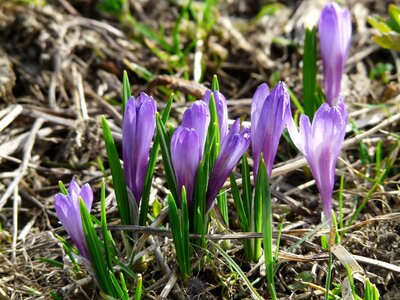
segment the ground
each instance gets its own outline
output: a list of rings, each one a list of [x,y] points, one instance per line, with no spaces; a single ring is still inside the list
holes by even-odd
[[[107,215],[110,225],[118,225],[118,218],[101,126],[101,114],[107,117],[119,151],[121,146],[121,96],[123,71],[127,70],[134,96],[143,91],[155,97],[159,111],[163,109],[172,90],[176,95],[171,114],[173,127],[177,124],[189,102],[202,97],[214,74],[218,76],[221,92],[228,98],[229,117],[250,121],[251,98],[257,86],[266,81],[271,88],[281,79],[303,104],[301,72],[305,23],[316,21],[326,1],[222,1],[208,10],[203,2],[194,1],[188,11],[186,1],[129,0],[125,1],[69,0],[1,0],[0,8],[0,299],[49,298],[51,290],[67,299],[99,298],[99,292],[85,267],[78,272],[72,270],[72,264],[57,236],[67,237],[55,214],[54,195],[59,191],[58,180],[68,183],[74,176],[79,183],[89,182],[95,191],[94,215],[100,216],[99,196],[101,179],[104,175],[98,162],[103,162],[107,179]],[[341,244],[362,268],[357,272],[375,283],[383,299],[400,299],[400,243],[399,150],[400,60],[398,52],[381,48],[372,41],[375,30],[368,25],[367,17],[373,15],[386,17],[389,3],[382,1],[342,1],[352,14],[353,32],[350,53],[342,83],[342,91],[353,125],[348,131],[337,169],[333,209],[339,214],[339,193],[343,198]],[[318,192],[305,163],[297,163],[302,156],[282,137],[271,184],[275,228],[282,224],[283,233],[279,247],[279,266],[275,279],[278,296],[284,299],[322,299],[329,253],[321,248],[321,236],[328,234],[320,225],[321,206]],[[201,299],[240,299],[253,296],[241,278],[214,249],[195,267],[194,278],[185,283],[178,279],[171,291],[165,288],[167,281],[176,278],[176,263],[172,241],[165,232],[155,230],[143,247],[145,255],[132,270],[143,275],[144,299],[164,296],[171,299],[194,298],[199,295]],[[230,243],[221,244],[243,271],[263,298],[268,296],[263,267],[244,261],[242,243],[234,234],[240,230],[234,205],[229,193],[230,229],[223,232],[211,224],[212,234],[231,234]],[[165,206],[167,188],[160,158],[155,171],[152,200]],[[347,272],[336,255],[331,287],[343,285]],[[366,206],[353,224],[347,223],[363,200]],[[318,83],[323,86],[322,63],[318,58]],[[299,107],[292,103],[293,115],[299,117]],[[339,192],[340,176],[344,176],[343,191]],[[363,284],[356,282],[357,291],[362,294]],[[119,230],[114,230],[116,240],[120,242]],[[169,223],[166,217],[161,223],[165,226]],[[60,262],[58,266],[48,259]]]

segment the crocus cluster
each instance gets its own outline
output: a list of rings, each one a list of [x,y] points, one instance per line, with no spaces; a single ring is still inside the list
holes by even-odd
[[[122,152],[124,164],[124,172],[127,185],[133,195],[138,206],[143,193],[145,179],[148,166],[150,148],[156,125],[156,107],[154,99],[143,92],[135,99],[132,95],[129,99],[126,106],[123,122],[122,133],[123,142],[122,147]]]
[[[318,27],[322,59],[323,63],[325,92],[327,101],[331,106],[336,104],[340,94],[342,73],[343,75],[346,60],[349,54],[351,34],[352,29],[350,12],[346,9],[342,8],[336,3],[330,3],[323,10],[320,17]]]
[[[81,189],[78,184],[72,179],[68,188],[68,196],[61,193],[56,194],[54,203],[56,212],[59,219],[74,244],[77,248],[82,257],[83,257],[90,261],[90,257],[83,229],[80,210],[80,200],[81,198],[89,212],[90,212],[93,200],[93,193],[89,184],[84,184]]]
[[[211,90],[205,94],[204,100],[199,100],[193,103],[191,107],[187,109],[183,116],[182,123],[175,131],[172,137],[171,144],[171,156],[177,181],[179,192],[180,193],[183,186],[185,186],[189,208],[193,205],[193,197],[198,167],[203,157],[206,137],[210,121],[209,105],[211,93]],[[228,132],[228,122],[227,107],[225,97],[217,91],[213,91],[213,96],[215,100],[220,133],[220,151],[210,177],[207,193],[207,209],[210,209],[219,191],[237,163],[249,146],[250,140],[250,133],[248,128],[240,129],[240,123],[237,119],[231,128]]]
[[[310,168],[321,196],[324,215],[327,221],[331,221],[332,195],[334,184],[336,163],[342,147],[348,120],[348,116],[343,99],[339,97],[336,106],[330,106],[326,103],[322,104],[315,114],[312,124],[307,116],[303,114],[300,119],[300,125],[298,131],[292,119],[287,120],[289,134],[292,140],[301,153],[305,156]]]

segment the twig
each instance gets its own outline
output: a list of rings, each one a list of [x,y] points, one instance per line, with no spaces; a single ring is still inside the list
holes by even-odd
[[[22,112],[23,108],[21,105],[15,105],[17,106],[7,108],[2,111],[2,113],[4,112],[5,114],[6,112],[5,117],[0,120],[0,132],[5,128]]]
[[[36,139],[36,135],[42,125],[43,125],[44,121],[44,120],[40,118],[35,121],[35,122],[30,133],[26,144],[24,148],[24,154],[21,166],[20,167],[19,173],[14,179],[8,187],[6,191],[0,199],[0,212],[3,207],[13,191],[16,188],[23,177],[28,167],[29,161],[31,156],[31,152],[35,141]]]
[[[19,202],[20,198],[18,192],[18,188],[19,187],[15,186],[14,191],[13,211],[13,226],[12,245],[12,257],[11,259],[14,264],[16,263],[16,249],[18,234],[18,210]]]

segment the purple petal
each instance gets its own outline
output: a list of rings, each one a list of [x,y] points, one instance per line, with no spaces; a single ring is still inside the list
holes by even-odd
[[[182,186],[185,186],[187,196],[188,206],[191,208],[197,171],[201,158],[202,154],[200,150],[198,134],[193,128],[188,128],[181,126],[175,130],[171,140],[171,156],[179,191],[179,198],[182,190]]]
[[[148,96],[144,93],[141,93],[140,98],[142,97],[141,104],[138,110],[135,138],[133,147],[136,163],[134,164],[136,167],[133,174],[134,177],[132,191],[138,204],[139,203],[143,193],[145,177],[147,172],[151,143],[154,135],[156,124],[156,107],[154,99]]]
[[[255,178],[257,175],[258,167],[261,151],[263,154],[269,176],[271,176],[272,169],[281,135],[284,127],[287,120],[288,110],[290,110],[290,100],[289,95],[285,86],[282,82],[279,82],[267,97],[262,106],[261,112],[256,112],[256,108],[252,109],[253,113],[252,115],[256,118],[254,127],[252,124],[252,141],[254,165],[254,170]],[[257,101],[254,105],[257,105],[259,110],[260,105]]]
[[[239,119],[237,119],[228,133],[225,142],[223,143],[210,178],[207,193],[207,210],[209,210],[223,185],[231,172],[248,148],[250,143],[250,128],[244,128],[239,133],[240,127]]]
[[[87,183],[88,184],[84,184],[81,189],[80,192],[79,196],[80,196],[85,204],[86,208],[87,206],[88,211],[90,211],[92,206],[93,200],[93,192],[89,184]]]
[[[198,100],[193,103],[190,108],[185,111],[182,121],[182,126],[187,128],[192,129],[197,133],[198,139],[198,144],[201,155],[201,159],[203,154],[205,141],[210,120],[209,110],[207,105],[203,100]]]
[[[124,172],[127,186],[132,190],[134,187],[134,177],[136,166],[135,154],[133,150],[133,145],[135,144],[136,122],[137,117],[136,114],[136,106],[134,97],[130,97],[127,103],[124,116],[122,130],[122,153],[124,164]]]
[[[340,93],[341,79],[344,69],[346,60],[349,53],[352,27],[351,26],[351,16],[349,11],[340,7],[340,6],[335,3],[330,3],[323,10],[320,17],[318,27],[321,52],[323,62],[325,90],[327,101],[331,106],[335,104]]]
[[[83,230],[80,211],[79,198],[80,196],[90,212],[93,199],[93,194],[90,187],[87,183],[81,188],[72,180],[69,186],[69,195],[64,195],[60,193],[55,195],[54,205],[58,218],[65,229],[81,255],[87,259],[90,260],[89,252],[87,247],[86,240]]]
[[[251,111],[251,122],[252,128],[257,128],[259,117],[261,113],[262,107],[270,93],[268,85],[266,83],[262,83],[257,89],[254,95],[252,100]]]
[[[137,99],[130,97],[125,112],[123,124],[123,148],[124,172],[127,184],[133,195],[138,205],[143,193],[145,176],[147,172],[150,148],[156,125],[155,119],[156,111],[156,106],[153,98],[142,92]]]
[[[292,139],[297,141],[299,150],[301,151],[307,160],[319,191],[321,195],[323,209],[326,220],[331,220],[332,194],[335,177],[335,168],[343,143],[348,117],[346,109],[344,105],[343,99],[339,98],[336,106],[330,106],[325,102],[316,112],[312,125],[307,116],[302,115],[300,121],[300,126],[299,137],[293,139],[293,135],[294,130],[288,128]]]

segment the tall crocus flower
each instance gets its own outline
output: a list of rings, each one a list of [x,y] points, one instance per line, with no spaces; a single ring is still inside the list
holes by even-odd
[[[172,136],[170,148],[171,152],[171,157],[177,181],[179,196],[181,196],[182,186],[185,186],[189,208],[192,204],[193,195],[197,171],[199,164],[203,157],[205,141],[210,120],[209,111],[207,104],[204,101],[200,100],[194,102],[190,108],[185,111],[182,121],[182,125],[177,128]]]
[[[73,179],[68,186],[68,196],[60,193],[56,194],[54,203],[56,212],[59,219],[62,224],[81,255],[90,261],[90,257],[83,229],[80,210],[80,205],[79,198],[81,198],[90,212],[93,200],[93,193],[89,184],[84,184],[81,189],[79,186]]]
[[[279,82],[270,93],[266,83],[259,86],[253,97],[251,111],[251,117],[252,147],[254,163],[254,172],[256,177],[261,153],[263,154],[269,176],[271,176],[272,169],[281,135],[285,124],[286,115],[291,116],[290,105],[290,100],[288,92],[284,83]]]
[[[337,3],[330,3],[323,10],[320,17],[318,27],[321,51],[324,73],[324,82],[327,101],[331,106],[335,104],[340,94],[341,82],[342,75],[344,71],[345,62],[349,54],[352,27],[351,22],[351,17],[350,13],[347,9],[341,8]]]
[[[331,221],[332,195],[335,177],[335,168],[342,146],[345,134],[346,127],[348,120],[348,115],[343,100],[340,96],[336,106],[330,106],[326,103],[322,104],[315,114],[312,124],[306,115],[301,115],[299,132],[294,124],[293,119],[288,120],[288,130],[291,138],[294,143],[307,160],[319,191],[321,195],[323,211],[326,220]]]
[[[147,172],[151,142],[155,131],[156,121],[156,105],[153,98],[142,92],[136,99],[134,97],[130,97],[126,106],[123,123],[122,132],[123,143],[122,147],[124,166],[124,171],[127,185],[132,192],[136,202],[139,204],[143,193],[145,177]]]
[[[237,119],[227,134],[225,140],[221,146],[220,152],[215,163],[209,182],[207,194],[207,210],[210,209],[215,199],[226,180],[229,175],[249,146],[250,142],[250,132],[249,128],[244,128],[240,131],[240,121]]]
[[[222,94],[218,91],[211,92],[209,89],[205,94],[204,99],[205,102],[209,105],[210,98],[211,94],[212,93],[214,97],[218,119],[220,135],[220,138],[221,142],[222,142],[227,134],[228,130],[228,116],[227,105],[226,100],[223,94]]]

